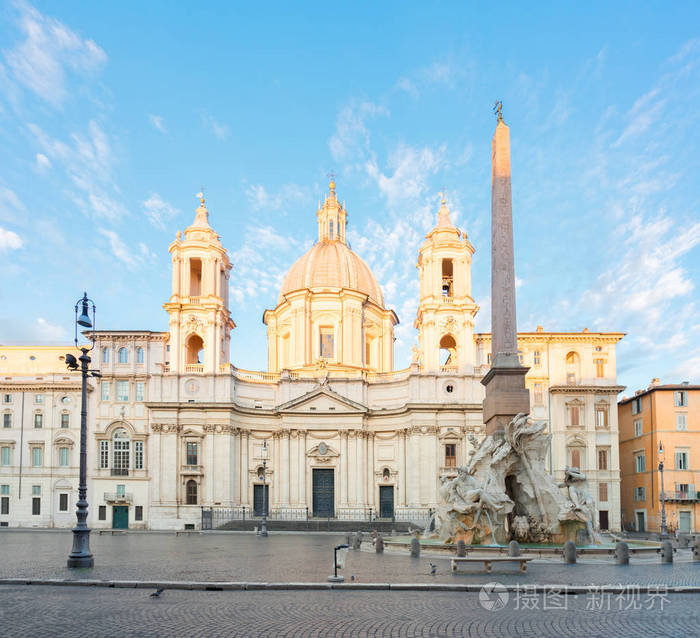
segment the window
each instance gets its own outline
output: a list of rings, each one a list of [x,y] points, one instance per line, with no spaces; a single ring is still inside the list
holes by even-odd
[[[125,484],[117,484],[116,489],[116,493],[117,497],[125,497],[126,492],[125,491]]]
[[[41,467],[43,464],[43,449],[40,447],[33,447],[31,449],[32,467]]]
[[[602,359],[595,359],[594,362],[596,369],[596,377],[598,378],[602,378],[605,376],[604,373],[604,360]]]
[[[0,514],[5,515],[9,515],[9,485],[0,485]]]
[[[198,465],[198,443],[194,442],[186,442],[186,465]]]
[[[128,363],[128,352],[126,348],[123,347],[118,350],[118,361],[120,364],[124,364]]]
[[[635,487],[634,490],[634,500],[637,501],[642,501],[646,500],[645,489],[645,487]]]
[[[646,471],[645,466],[645,456],[643,453],[635,455],[635,471],[639,473]]]
[[[65,429],[70,427],[69,426],[70,416],[68,413],[62,413],[60,416],[60,427]]]
[[[542,383],[535,383],[533,387],[533,394],[535,403],[540,404],[543,402],[543,394]]]
[[[599,449],[597,453],[598,457],[598,470],[608,470],[608,451],[605,449]]]
[[[109,401],[110,399],[110,382],[108,381],[102,381],[101,384],[101,400],[104,401]]]
[[[129,401],[129,382],[124,380],[116,381],[116,401]]]
[[[35,496],[40,496],[41,494],[41,486],[39,485],[33,485],[32,488],[32,495]]]
[[[106,519],[106,506],[101,504],[98,508],[98,520],[103,521],[107,520]]]
[[[143,469],[143,449],[143,441],[134,441],[134,469]]]
[[[687,451],[675,451],[675,469],[680,470],[688,470],[689,466],[688,453]]]
[[[10,413],[7,413],[3,414],[3,427],[6,428],[11,428],[12,424],[12,416]]]
[[[519,350],[517,351],[519,363],[521,365],[523,365],[524,361],[524,356],[522,350]]]
[[[7,496],[9,495],[9,485],[1,485],[0,488],[0,495]]]
[[[115,433],[113,437],[113,457],[112,470],[111,474],[114,476],[128,476],[130,449],[130,439],[126,429],[120,428]]]
[[[634,437],[638,437],[642,435],[642,421],[643,420],[639,419],[634,421]]]
[[[319,350],[321,358],[334,358],[334,333],[332,327],[320,327],[320,339]]]
[[[596,406],[596,428],[608,428],[608,408],[605,406]]]
[[[104,469],[108,468],[109,458],[109,441],[105,440],[101,440],[100,444],[99,465],[100,469]]]
[[[135,521],[142,521],[143,519],[143,506],[135,506],[134,511],[134,517]]]
[[[4,394],[3,397],[3,403],[8,404],[12,403],[12,394]]]
[[[135,401],[140,401],[140,402],[144,401],[145,387],[145,382],[135,382]]]
[[[186,504],[191,505],[197,505],[197,485],[196,481],[192,480],[188,480],[186,484]]]
[[[566,356],[565,362],[566,364],[566,372],[567,384],[573,385],[576,384],[579,377],[579,372],[580,360],[579,355],[575,352],[569,352]]]
[[[688,401],[687,391],[675,391],[674,394],[674,405],[677,407],[687,407]]]
[[[570,456],[571,462],[570,466],[573,468],[581,468],[582,463],[581,462],[581,450],[578,448],[572,448],[570,452]]]
[[[456,443],[449,443],[445,445],[445,467],[456,467]]]
[[[686,496],[688,496],[690,492],[690,488],[689,484],[684,483],[681,483],[677,484],[677,491],[679,492],[678,496],[688,497]]]
[[[491,365],[491,362],[492,358],[491,353],[487,353],[487,364],[490,365]]]
[[[41,429],[43,426],[43,414],[41,413],[35,413],[34,416],[34,428],[37,429]]]
[[[37,516],[41,514],[41,498],[39,497],[33,497],[32,500],[32,515],[37,515]]]
[[[639,414],[642,410],[642,397],[638,397],[632,400],[632,414]]]
[[[108,347],[104,347],[103,349],[102,347],[102,362],[105,363],[109,363],[110,359],[110,351]]]
[[[453,295],[453,274],[454,268],[452,259],[442,259],[442,297],[450,299]]]
[[[582,408],[579,404],[572,404],[567,406],[569,421],[569,426],[578,426],[582,425],[582,414],[581,416]]]
[[[684,413],[676,413],[676,426],[677,430],[683,430],[683,431],[687,429],[687,415]]]
[[[68,510],[68,494],[66,493],[60,493],[59,496],[59,511],[62,512],[67,512]]]
[[[602,502],[607,502],[608,500],[608,484],[606,483],[600,483],[599,486],[599,501]]]
[[[0,450],[0,466],[9,466],[11,462],[11,448],[8,446],[3,446]]]
[[[141,346],[136,349],[136,360],[138,364],[143,364],[144,362],[144,350]]]
[[[533,353],[533,363],[536,367],[541,365],[541,354],[539,350],[535,350]]]
[[[59,467],[69,467],[69,447],[60,447],[59,450]]]
[[[43,403],[43,395],[41,394],[36,394],[34,398],[34,402],[38,404],[39,404]]]

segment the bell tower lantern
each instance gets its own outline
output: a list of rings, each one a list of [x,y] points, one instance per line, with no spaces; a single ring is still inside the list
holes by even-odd
[[[169,315],[169,371],[178,374],[204,373],[209,374],[227,373],[230,360],[230,332],[235,326],[228,309],[228,286],[231,264],[216,232],[210,227],[204,197],[200,193],[200,203],[194,221],[184,232],[184,240],[179,230],[169,248],[172,261],[172,292],[169,302],[163,305]]]

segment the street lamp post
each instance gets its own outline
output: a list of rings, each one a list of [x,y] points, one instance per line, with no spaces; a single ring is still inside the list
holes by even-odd
[[[263,508],[261,526],[260,535],[266,537],[268,536],[267,525],[267,496],[266,475],[267,447],[267,442],[264,441],[261,453],[263,462]]]
[[[90,371],[89,366],[91,359],[88,353],[95,347],[95,303],[84,294],[75,305],[75,344],[78,348],[78,326],[93,330],[90,336],[91,343],[89,347],[83,345],[79,348],[82,354],[78,359],[72,354],[66,354],[66,364],[71,371],[81,370],[82,380],[80,450],[80,463],[78,497],[76,514],[77,523],[73,530],[73,546],[67,562],[68,568],[82,568],[94,566],[94,559],[90,550],[89,539],[90,531],[86,523],[88,512],[86,467],[87,457],[86,451],[87,437],[87,376],[102,376],[96,371]],[[92,310],[92,321],[89,315],[90,306]],[[81,306],[81,315],[77,314]]]
[[[668,532],[665,505],[665,496],[663,479],[664,461],[664,449],[661,442],[659,442],[659,447],[658,452],[659,462],[658,469],[660,474],[661,492],[661,527],[660,538],[668,538]]]

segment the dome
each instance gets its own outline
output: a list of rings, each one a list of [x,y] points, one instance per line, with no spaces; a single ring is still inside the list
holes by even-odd
[[[354,290],[367,295],[375,303],[383,308],[384,304],[381,288],[367,264],[342,241],[324,240],[315,244],[308,252],[295,262],[286,276],[282,286],[278,303],[282,302],[284,296],[296,290],[328,287]]]

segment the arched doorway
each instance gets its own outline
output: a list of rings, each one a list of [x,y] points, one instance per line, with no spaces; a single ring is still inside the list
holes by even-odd
[[[446,335],[441,338],[439,346],[440,348],[440,367],[451,366],[457,367],[456,342],[452,335]]]
[[[202,339],[198,334],[193,334],[187,339],[186,346],[186,364],[202,364],[204,356],[204,344]]]

